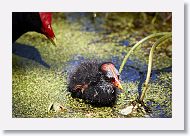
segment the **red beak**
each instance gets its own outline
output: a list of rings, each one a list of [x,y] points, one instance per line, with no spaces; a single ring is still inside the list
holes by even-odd
[[[117,77],[115,79],[115,81],[112,82],[114,86],[121,90],[123,92],[124,92],[123,89],[123,88],[119,80],[117,78],[116,80]]]
[[[111,79],[112,84],[123,92],[125,91],[123,91],[123,87],[122,87],[118,76],[119,74],[119,72],[118,71],[112,63],[106,63],[102,65],[101,68],[103,72],[105,72],[107,77],[113,79],[112,81]]]
[[[52,20],[52,14],[48,12],[41,12],[39,13],[41,20],[42,24],[42,28],[41,29],[43,34],[50,40],[53,45],[56,45],[56,40],[55,35],[52,28],[51,24]]]

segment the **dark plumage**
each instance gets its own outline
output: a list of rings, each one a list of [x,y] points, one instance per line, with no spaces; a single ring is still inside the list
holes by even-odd
[[[103,64],[108,64],[112,66],[113,64],[109,62],[103,63],[97,61],[86,61],[81,64],[70,74],[69,79],[69,83],[68,88],[74,98],[75,97],[80,98],[86,101],[86,102],[96,106],[112,106],[115,104],[117,96],[118,91],[118,86],[116,87],[113,83],[113,77],[109,74],[108,76],[108,72],[102,70],[102,68]],[[118,73],[117,72],[117,78],[119,77]],[[114,69],[115,70],[117,71],[118,70]]]
[[[52,16],[51,13],[41,12],[13,12],[12,15],[12,42],[14,42],[22,35],[27,32],[32,31],[34,31],[43,34],[54,44],[55,40],[55,36],[52,28],[51,25]]]
[[[36,12],[32,13],[28,12],[20,13],[21,12],[17,13],[19,12],[13,12],[12,15],[12,41],[15,42],[20,36],[29,31],[35,31],[40,33],[41,27],[42,25],[39,14]]]

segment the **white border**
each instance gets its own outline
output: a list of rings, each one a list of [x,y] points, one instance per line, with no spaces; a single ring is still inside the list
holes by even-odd
[[[41,1],[27,0],[17,0],[13,1],[7,0],[1,3],[0,10],[0,15],[1,19],[0,24],[1,28],[0,37],[1,37],[0,44],[0,102],[1,104],[0,121],[1,128],[5,130],[184,130],[184,12],[183,7],[184,9],[183,1],[165,0],[161,0],[157,1],[153,0],[84,0],[68,0],[64,1],[48,0]],[[112,119],[91,119],[83,118],[79,119],[67,118],[68,119],[60,118],[43,118],[45,119],[37,118],[27,118],[23,119],[17,118],[12,118],[12,65],[12,41],[11,37],[12,35],[12,22],[11,15],[13,11],[47,11],[78,12],[82,11],[86,12],[90,12],[94,11],[99,12],[143,12],[147,11],[152,12],[172,12],[172,23],[173,21],[172,29],[173,33],[172,54],[173,58],[172,63],[173,63],[172,70],[173,70],[172,85],[173,90],[172,97],[172,118],[130,118],[122,119],[124,118]]]

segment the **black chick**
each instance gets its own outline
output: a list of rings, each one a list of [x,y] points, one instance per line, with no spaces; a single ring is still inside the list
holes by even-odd
[[[122,90],[122,87],[119,80],[119,74],[113,63],[109,62],[105,62],[103,63],[93,60],[94,61],[89,61],[81,63],[70,75],[69,78],[69,82],[68,89],[71,93],[73,97],[81,98],[82,99],[91,104],[95,106],[112,106],[115,104],[117,96],[119,89]]]
[[[51,13],[47,12],[13,12],[12,15],[12,42],[14,43],[19,37],[25,33],[30,31],[34,31],[45,35],[55,46],[56,42],[56,41],[54,33],[51,25],[52,15]]]

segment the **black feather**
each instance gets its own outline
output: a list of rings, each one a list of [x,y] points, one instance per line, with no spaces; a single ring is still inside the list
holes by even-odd
[[[41,33],[42,22],[41,21],[40,16],[38,12],[13,12],[12,15],[12,42],[15,42],[20,36],[29,31],[33,31]]]
[[[68,89],[71,93],[73,97],[81,98],[82,99],[86,102],[96,106],[112,106],[115,104],[117,96],[118,89],[117,88],[113,86],[113,84],[106,80],[104,73],[101,72],[100,68],[103,63],[95,60],[90,60],[92,61],[87,61],[82,63],[72,72],[71,73],[69,77],[69,82]],[[77,89],[74,89],[76,85],[87,85],[87,87],[83,92]]]

